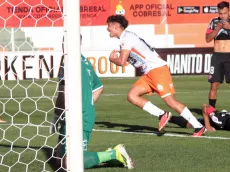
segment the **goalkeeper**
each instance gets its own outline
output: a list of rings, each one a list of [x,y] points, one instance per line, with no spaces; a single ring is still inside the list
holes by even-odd
[[[87,152],[87,148],[91,135],[94,124],[95,124],[96,114],[94,102],[97,100],[103,91],[103,86],[100,80],[96,74],[90,62],[82,55],[81,56],[82,90],[82,102],[83,124],[83,139],[84,161],[84,168],[91,168],[101,163],[106,162],[112,160],[117,160],[129,169],[133,168],[133,164],[131,159],[127,153],[123,145],[121,143],[114,148],[103,152]],[[58,156],[63,157],[64,165],[66,169],[66,153],[65,148],[66,150],[65,139],[66,125],[63,119],[61,125],[59,138],[59,142],[63,144],[59,144],[57,152]],[[64,104],[64,91],[63,93],[62,101]],[[56,118],[58,117],[53,117]]]

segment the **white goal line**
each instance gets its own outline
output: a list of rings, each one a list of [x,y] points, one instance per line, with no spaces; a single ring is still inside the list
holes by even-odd
[[[155,131],[147,133],[145,132],[129,132],[118,130],[107,130],[93,129],[93,131],[97,132],[101,132],[116,133],[130,134],[145,135],[152,135],[157,136],[159,135],[171,137],[176,137],[191,138],[195,138],[208,139],[223,140],[230,140],[230,138],[226,137],[221,137],[211,136],[207,136],[193,137],[190,135],[175,134],[165,133],[164,134],[157,132],[153,132]]]
[[[144,135],[148,135],[157,136],[162,134],[162,136],[170,137],[174,137],[191,138],[195,138],[190,135],[176,134],[164,133],[164,134],[157,132],[153,132],[155,131],[147,133],[145,132],[134,132],[128,131],[130,132],[118,130],[105,130],[97,129],[93,129],[94,132],[98,132],[113,133],[131,134]],[[9,124],[5,124],[1,123],[0,126],[6,126],[10,125],[21,126],[26,126],[37,127],[50,128],[50,126],[40,125],[30,124],[32,123],[24,124],[15,123]],[[215,136],[203,136],[199,137],[194,137],[197,138],[206,139],[223,140],[230,140],[230,138],[228,137],[223,137],[219,136],[221,137]]]
[[[38,99],[38,98],[42,99],[40,98],[45,99],[50,99],[57,98],[57,96],[41,96],[39,97],[14,97],[16,98],[6,97],[0,98],[0,100],[6,100],[10,99],[14,100],[12,99],[19,100],[28,98],[33,99]],[[204,93],[208,93],[209,91],[210,90],[204,91],[199,90],[195,91],[192,91],[176,92],[176,94],[191,94]],[[107,97],[112,96],[125,96],[128,94],[122,94],[116,93],[112,94],[114,93],[108,94],[109,93],[105,93],[100,96],[103,96]],[[227,93],[225,92],[230,92],[230,90],[219,90],[218,92]]]

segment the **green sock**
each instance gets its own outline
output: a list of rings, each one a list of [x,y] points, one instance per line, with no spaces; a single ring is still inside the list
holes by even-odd
[[[91,168],[99,164],[100,162],[99,163],[99,158],[97,154],[97,152],[84,152],[84,168]]]
[[[111,150],[109,151],[101,152],[97,152],[97,153],[99,160],[100,163],[112,160],[112,159],[116,159],[116,151],[115,150]]]

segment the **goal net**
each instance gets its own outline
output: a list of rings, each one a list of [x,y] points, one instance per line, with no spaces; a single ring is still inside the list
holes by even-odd
[[[59,108],[64,114],[67,110],[55,106],[56,98],[60,92],[59,85],[58,74],[62,66],[64,59],[64,55],[62,51],[62,39],[64,34],[65,28],[63,28],[64,18],[63,12],[65,7],[65,0],[35,0],[5,0],[0,2],[0,171],[9,172],[14,172],[63,171],[65,170],[62,160],[64,156],[60,156],[56,153],[58,145],[63,143],[65,139],[65,135],[58,142],[59,132],[50,133],[50,126],[52,125],[54,109]],[[73,5],[78,6],[79,0]],[[79,29],[78,31],[75,35],[79,35]],[[67,153],[68,151],[68,143],[67,145]]]

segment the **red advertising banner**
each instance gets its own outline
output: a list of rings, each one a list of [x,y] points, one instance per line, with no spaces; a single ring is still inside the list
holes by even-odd
[[[170,24],[191,23],[208,23],[210,19],[218,15],[216,5],[221,1],[219,0],[170,0],[146,0],[142,1],[138,0],[80,0],[80,17],[82,26],[92,26],[105,25],[106,19],[110,14],[124,14],[128,19],[130,24],[159,24],[166,23]],[[62,0],[35,0],[31,1],[11,0],[4,1],[0,0],[0,27],[23,27],[28,26],[32,27],[43,26],[63,26],[63,19],[62,15],[63,11],[63,4]]]
[[[110,0],[81,0],[80,13],[80,18],[82,27],[83,26],[89,26],[104,25],[106,24],[106,20],[107,18],[110,14]]]
[[[36,0],[30,1],[12,0],[8,0],[6,1],[1,3],[0,6],[0,27],[19,27],[28,26],[32,27],[43,26],[61,26],[63,25],[62,14],[63,9],[62,0]]]
[[[9,0],[0,4],[0,27],[33,27],[46,26],[50,27],[55,26],[63,26],[63,4],[62,0],[35,0],[27,2],[21,2],[21,0]],[[110,0],[81,0],[80,5],[80,15],[81,25],[84,26],[88,25],[92,26],[99,25],[105,25],[107,17],[110,15]]]
[[[190,0],[146,0],[142,1],[138,0],[112,0],[111,3],[111,9],[116,9],[116,13],[120,12],[126,16],[131,24],[159,24],[166,23],[170,24],[175,23],[173,24],[186,23],[205,23],[209,22],[212,18],[217,16],[217,9],[216,7],[220,0]]]

